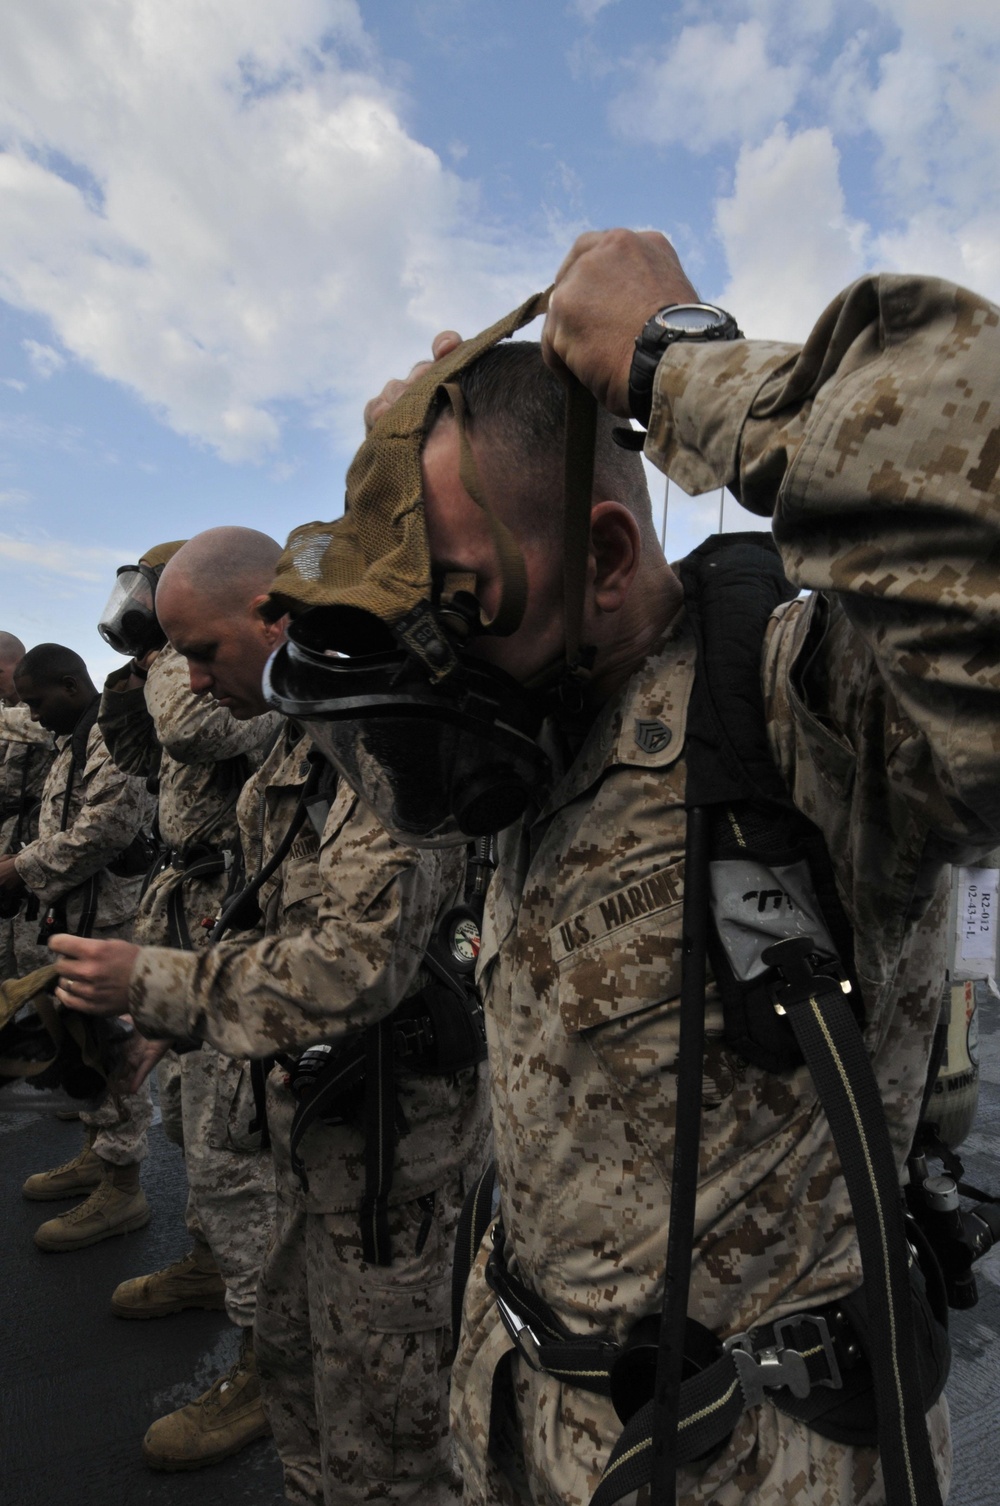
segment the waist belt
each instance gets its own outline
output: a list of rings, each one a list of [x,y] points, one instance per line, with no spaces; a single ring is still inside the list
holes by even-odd
[[[684,1347],[685,1377],[681,1384],[677,1436],[677,1463],[688,1465],[725,1443],[744,1412],[766,1400],[828,1437],[852,1446],[877,1444],[872,1373],[868,1360],[867,1314],[862,1290],[841,1300],[752,1328],[721,1342],[702,1325],[688,1318]],[[650,1414],[659,1339],[659,1319],[642,1319],[626,1345],[571,1334],[549,1305],[508,1270],[504,1257],[505,1231],[498,1219],[485,1274],[507,1332],[526,1365],[566,1383],[611,1399],[624,1426],[590,1506],[609,1506],[649,1482]],[[936,1350],[933,1321],[919,1268],[911,1266],[911,1290],[922,1338],[920,1376],[926,1407],[941,1394],[947,1372],[947,1343]]]
[[[166,944],[171,948],[187,951],[194,950],[183,905],[183,890],[186,883],[215,876],[224,872],[238,872],[235,852],[230,848],[218,849],[204,843],[178,848],[162,847],[156,856],[146,878],[143,888],[144,893],[155,878],[171,870],[177,878],[167,891],[166,907],[168,931]]]

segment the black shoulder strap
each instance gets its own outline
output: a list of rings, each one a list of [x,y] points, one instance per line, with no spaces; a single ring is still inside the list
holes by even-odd
[[[705,964],[708,945],[712,808],[747,801],[782,810],[795,809],[769,754],[760,673],[763,633],[772,610],[793,595],[769,537],[753,535],[715,536],[681,564],[680,573],[697,647],[697,669],[687,723],[687,832],[676,1122],[666,1269],[654,1391],[645,1437],[634,1451],[648,1450],[651,1506],[675,1506],[678,1427],[698,1175],[704,1035]],[[910,1306],[906,1243],[895,1163],[878,1086],[858,1024],[837,982],[812,972],[807,937],[776,944],[762,959],[780,973],[781,989],[775,996],[809,1065],[833,1134],[855,1215],[865,1284],[873,1313],[871,1362],[875,1388],[880,1453],[889,1506],[933,1506],[941,1501],[925,1423]]]
[[[685,611],[696,641],[697,665],[685,735],[688,744],[686,801],[689,808],[751,798],[790,805],[789,794],[771,758],[767,740],[760,667],[763,639],[767,621],[777,606],[796,597],[796,588],[786,579],[777,550],[769,533],[748,533],[713,535],[681,562],[677,570],[684,590]]]
[[[87,759],[87,750],[90,733],[97,720],[101,698],[95,695],[94,699],[82,713],[73,730],[70,743],[71,757],[67,777],[60,823],[60,832],[67,830],[72,792],[77,772],[84,770]]]

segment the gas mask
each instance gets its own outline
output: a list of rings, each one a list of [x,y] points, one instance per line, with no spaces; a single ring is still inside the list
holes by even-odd
[[[292,618],[287,641],[268,662],[263,693],[271,706],[306,726],[313,741],[397,840],[416,846],[449,846],[500,830],[519,818],[531,800],[543,798],[552,770],[536,740],[547,707],[537,687],[526,687],[475,655],[471,644],[480,633],[507,637],[522,624],[528,589],[521,547],[486,500],[466,432],[463,391],[456,378],[483,353],[545,310],[548,296],[542,293],[420,375],[374,427],[348,470],[345,516],[332,523],[309,524],[292,533],[280,561],[271,596]],[[475,578],[458,573],[441,577],[432,569],[422,498],[421,454],[426,435],[447,403],[458,425],[461,481],[489,524],[502,586],[498,609],[487,619],[475,596]],[[579,636],[589,539],[596,405],[578,384],[571,392],[567,424],[566,663],[555,667],[562,678],[586,671]]]
[[[99,620],[98,630],[103,639],[118,653],[139,659],[154,648],[162,647],[166,640],[157,620],[154,607],[157,572],[147,566],[139,564],[118,567],[116,582]]]
[[[166,639],[156,617],[155,608],[156,584],[167,561],[181,548],[184,540],[157,546],[145,554],[137,564],[119,566],[116,582],[99,620],[98,631],[104,640],[117,652],[139,660],[152,650],[163,647]]]
[[[287,640],[267,663],[263,688],[268,704],[306,726],[312,741],[374,812],[387,831],[403,843],[434,847],[452,845],[504,829],[521,815],[533,793],[545,788],[549,775],[548,760],[535,741],[543,715],[528,692],[501,670],[465,655],[448,675],[434,685],[422,667],[376,616],[350,607],[313,609],[291,624]]]

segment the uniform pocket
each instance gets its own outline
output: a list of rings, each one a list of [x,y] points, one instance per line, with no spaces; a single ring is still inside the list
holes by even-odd
[[[216,1077],[216,1093],[208,1144],[214,1149],[245,1153],[259,1150],[261,1146],[261,1132],[251,1132],[250,1125],[257,1117],[250,1063],[229,1058],[220,1059]]]
[[[558,970],[558,995],[560,1012],[565,1029],[572,1035],[621,1022],[678,996],[681,974],[682,886],[679,863],[653,870],[634,882],[614,889],[591,905],[552,928],[549,941]]]
[[[682,903],[679,864],[654,871],[608,894],[585,911],[552,930],[550,940],[558,969],[558,1003],[564,1029],[585,1041],[637,1131],[642,1134],[654,1158],[662,1148],[664,1130],[673,1125],[675,1113],[675,1082],[673,1069],[676,1058],[682,947]]]

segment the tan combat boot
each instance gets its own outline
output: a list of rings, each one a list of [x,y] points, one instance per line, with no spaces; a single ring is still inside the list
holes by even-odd
[[[63,1215],[43,1223],[34,1234],[35,1243],[41,1249],[52,1252],[71,1251],[88,1246],[117,1234],[123,1234],[142,1227],[149,1221],[150,1211],[139,1182],[139,1168],[137,1164],[121,1166],[101,1161],[104,1174],[101,1182],[84,1202]]]
[[[142,1443],[142,1458],[151,1468],[168,1471],[192,1470],[215,1463],[235,1453],[256,1439],[267,1435],[271,1432],[262,1405],[252,1343],[252,1329],[244,1332],[239,1357],[228,1373],[219,1379],[202,1395],[184,1407],[160,1419],[150,1427]]]
[[[211,1310],[224,1310],[226,1289],[208,1246],[197,1240],[192,1250],[184,1257],[159,1271],[122,1282],[112,1294],[111,1305],[116,1316],[128,1319],[153,1319],[193,1308]]]
[[[31,1175],[23,1185],[23,1194],[28,1200],[39,1201],[56,1200],[91,1191],[101,1182],[104,1172],[103,1164],[92,1148],[97,1131],[88,1127],[84,1145],[75,1157],[55,1169]]]

